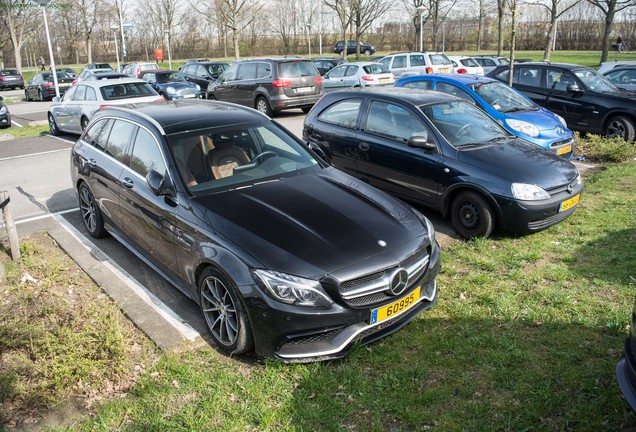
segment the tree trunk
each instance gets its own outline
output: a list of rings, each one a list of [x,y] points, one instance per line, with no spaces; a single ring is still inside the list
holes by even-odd
[[[503,50],[503,40],[504,10],[504,0],[497,0],[498,20],[498,40],[497,55],[501,57]]]
[[[550,10],[551,15],[547,33],[546,38],[544,49],[544,60],[549,60],[552,50],[554,43],[556,25],[557,21],[557,7],[556,0],[552,0],[552,10]]]
[[[605,16],[605,26],[603,34],[601,59],[600,62],[607,62],[608,53],[611,43],[610,37],[613,24],[614,18],[616,11],[616,0],[611,0],[607,2],[608,8],[607,12]]]

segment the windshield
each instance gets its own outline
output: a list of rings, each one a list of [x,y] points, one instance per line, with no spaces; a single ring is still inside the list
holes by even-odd
[[[582,82],[585,87],[591,90],[598,92],[618,92],[619,90],[608,80],[603,76],[599,74],[595,71],[590,69],[582,69],[578,70],[574,70],[573,72]]]
[[[100,91],[104,100],[115,100],[119,99],[143,97],[157,95],[153,88],[148,84],[144,82],[138,83],[123,83],[119,82],[112,85],[101,87]]]
[[[182,82],[186,81],[182,74],[178,72],[172,72],[170,73],[160,74],[156,74],[156,79],[157,83],[181,82]]]
[[[367,73],[372,74],[386,74],[390,73],[389,69],[384,65],[379,63],[374,63],[376,64],[366,65],[361,68]]]
[[[491,82],[487,83],[474,83],[469,86],[491,106],[498,111],[503,113],[521,111],[538,110],[537,105],[520,94],[512,88],[501,82]]]
[[[463,100],[459,101],[446,102],[429,105],[421,106],[420,110],[427,116],[449,143],[456,147],[460,148],[464,146],[480,144],[485,144],[509,137],[508,133],[503,129],[490,117],[478,108]]]
[[[295,139],[273,123],[269,122],[243,126],[239,130],[233,125],[174,134],[167,137],[179,174],[191,193],[195,195],[204,194],[214,191],[250,187],[266,181],[274,181],[284,177],[297,174],[313,167],[319,166],[318,161],[311,156],[302,144],[298,143]]]

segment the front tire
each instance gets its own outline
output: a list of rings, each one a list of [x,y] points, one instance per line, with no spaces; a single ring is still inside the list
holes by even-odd
[[[631,119],[624,116],[617,116],[610,119],[606,127],[605,134],[608,138],[622,138],[627,141],[634,141],[636,137],[636,127]]]
[[[253,350],[254,344],[252,331],[250,322],[241,300],[237,287],[232,281],[219,271],[213,268],[208,268],[202,273],[199,284],[200,306],[209,331],[216,344],[224,351],[231,355],[245,353]]]
[[[468,240],[478,237],[487,237],[493,232],[495,224],[495,217],[492,207],[483,196],[475,192],[469,191],[465,191],[458,194],[451,204],[451,221],[455,230],[459,235]]]
[[[85,226],[91,236],[95,238],[102,238],[106,233],[102,216],[97,203],[91,190],[85,183],[82,183],[79,188],[79,203],[81,216]]]
[[[88,117],[82,116],[80,122],[80,124],[82,132],[86,129],[89,123]]]
[[[266,98],[261,96],[256,99],[255,106],[255,108],[260,112],[267,115],[267,116],[272,117],[273,113],[273,111],[270,106]]]
[[[60,131],[56,123],[54,116],[50,113],[48,113],[48,121],[51,135],[58,136],[59,136],[61,132]]]
[[[31,100],[28,90],[25,89],[25,100],[27,101],[31,101]]]
[[[364,53],[365,56],[371,56],[371,51],[369,50],[365,50]]]

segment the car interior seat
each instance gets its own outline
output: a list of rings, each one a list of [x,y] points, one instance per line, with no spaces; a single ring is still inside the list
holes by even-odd
[[[235,167],[247,164],[249,163],[249,159],[245,152],[232,140],[226,139],[215,139],[214,142],[214,149],[210,150],[207,155],[207,161],[210,169],[215,179],[221,179],[233,175],[233,171]]]
[[[124,96],[125,92],[124,86],[118,85],[114,87],[113,92],[113,96],[116,97]]]

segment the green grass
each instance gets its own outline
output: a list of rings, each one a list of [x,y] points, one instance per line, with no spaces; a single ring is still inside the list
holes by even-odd
[[[439,303],[396,334],[356,350],[343,360],[303,365],[292,365],[227,358],[208,348],[164,355],[159,363],[140,379],[126,397],[105,403],[94,419],[64,430],[99,431],[121,430],[319,431],[420,431],[432,429],[446,431],[617,431],[636,424],[633,415],[628,415],[613,373],[627,332],[631,308],[634,303],[636,248],[635,212],[636,162],[604,166],[588,177],[580,208],[567,221],[535,235],[451,242],[443,248],[443,271],[439,278]]]
[[[43,125],[27,126],[21,127],[13,126],[9,128],[4,129],[0,129],[0,135],[8,135],[12,137],[10,139],[28,138],[47,135],[49,131],[49,127],[48,124],[41,124]]]

